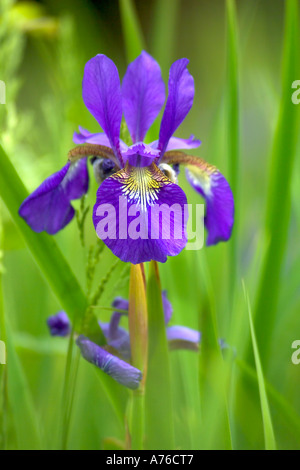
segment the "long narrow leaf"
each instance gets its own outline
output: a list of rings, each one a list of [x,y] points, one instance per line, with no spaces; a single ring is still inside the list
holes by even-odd
[[[158,267],[157,263],[152,261],[149,267],[149,272],[147,286],[148,318],[148,332],[149,336],[148,357],[148,367],[146,383],[145,405],[146,407],[146,435],[147,441],[146,445],[148,449],[163,450],[174,449],[174,423],[172,405],[172,395],[170,375],[169,353],[166,335],[161,289],[158,272]]]
[[[265,446],[266,450],[276,450],[276,443],[268,401],[262,367],[256,338],[255,329],[253,323],[251,310],[249,298],[244,286],[243,285],[247,305],[252,343],[255,360],[260,398],[263,421],[265,442]]]
[[[8,327],[7,337],[8,375],[8,394],[10,406],[12,410],[13,417],[17,438],[18,449],[27,450],[33,450],[42,449],[39,425],[37,419],[36,412],[31,393],[29,389],[28,383],[14,346],[12,339],[12,333]]]
[[[227,100],[226,105],[226,117],[227,127],[226,131],[227,147],[227,152],[229,167],[229,181],[233,192],[235,203],[235,222],[232,237],[229,244],[230,256],[230,263],[229,267],[230,271],[228,278],[229,282],[229,300],[231,305],[234,297],[234,290],[236,281],[237,265],[237,244],[238,238],[237,233],[238,229],[239,205],[239,193],[238,189],[239,183],[239,100],[238,77],[238,36],[235,0],[227,0],[226,4],[227,22],[227,77],[226,96]]]
[[[283,68],[282,97],[273,145],[273,151],[270,166],[270,175],[266,219],[266,237],[269,242],[261,273],[254,313],[255,329],[257,333],[257,340],[263,365],[267,363],[271,340],[273,332],[280,290],[280,278],[286,249],[291,203],[291,198],[290,194],[296,147],[296,140],[299,133],[298,123],[299,113],[299,108],[291,102],[291,84],[299,74],[299,38],[298,15],[298,0],[286,0],[286,12],[285,39],[283,57]]]
[[[141,52],[145,48],[141,28],[137,16],[135,8],[131,0],[120,0],[120,8],[124,39],[125,39],[126,54],[128,62],[133,61]]]

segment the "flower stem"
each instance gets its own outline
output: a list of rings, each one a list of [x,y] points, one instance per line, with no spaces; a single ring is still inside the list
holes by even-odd
[[[145,413],[144,406],[144,391],[147,365],[148,345],[147,320],[147,307],[144,269],[143,265],[131,265],[129,293],[129,327],[132,361],[132,365],[142,371],[143,377],[139,389],[132,393],[130,410],[128,422],[131,439],[131,448],[135,450],[139,450],[143,449],[144,433],[144,417]]]

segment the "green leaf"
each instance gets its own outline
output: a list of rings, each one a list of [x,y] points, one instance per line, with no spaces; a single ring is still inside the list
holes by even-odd
[[[218,339],[219,339],[214,292],[204,252],[201,252],[201,279],[197,284],[204,287],[201,296],[200,331],[202,331],[199,359],[199,383],[200,399],[202,410],[202,437],[201,448],[208,449],[232,449],[232,441],[227,398],[228,380],[228,366],[223,359]]]
[[[269,400],[280,415],[286,423],[289,430],[292,435],[296,436],[300,435],[300,417],[294,407],[290,405],[286,398],[273,387],[270,383],[265,380],[265,385]],[[255,369],[254,369],[242,360],[238,359],[237,358],[236,362],[241,372],[247,379],[249,378],[252,382],[256,384],[258,380],[258,377]]]
[[[174,422],[172,404],[172,394],[170,372],[169,356],[163,308],[162,303],[162,296],[157,263],[153,261],[150,262],[147,286],[148,320],[148,336],[149,340],[148,351],[148,368],[146,382],[145,404],[146,408],[146,448],[160,450],[174,449]]]
[[[35,233],[18,214],[19,207],[28,194],[20,178],[11,162],[1,146],[0,147],[0,195],[7,207],[15,223],[24,237],[26,243],[34,258],[59,301],[62,307],[68,314],[73,321],[74,327],[83,317],[87,307],[87,300],[82,290],[69,265],[62,254],[55,241],[54,238],[44,233]],[[102,333],[102,339],[104,345],[105,339]]]
[[[296,142],[299,132],[299,106],[294,105],[291,100],[291,84],[299,75],[299,37],[298,14],[298,0],[286,0],[285,5],[285,34],[283,60],[282,96],[273,145],[272,157],[270,163],[269,188],[266,215],[266,239],[268,244],[261,273],[254,312],[254,322],[262,363],[266,364],[268,359],[271,339],[273,334],[280,290],[281,275],[287,244],[287,238],[289,227],[289,221],[291,205],[291,185],[296,149]]]
[[[254,328],[249,298],[243,283],[244,292],[246,300],[248,312],[252,343],[255,360],[257,375],[262,414],[264,431],[265,445],[266,450],[276,450],[276,443],[268,401],[262,367]]]
[[[28,385],[26,377],[12,341],[12,334],[8,325],[6,325],[7,329],[7,353],[8,383],[8,396],[14,422],[17,439],[17,443],[18,449],[27,450],[33,450],[42,449],[39,425],[37,420],[36,411],[34,407],[32,396]]]
[[[145,47],[142,32],[137,15],[133,2],[130,0],[119,0],[120,9],[123,32],[123,37],[124,35],[126,53],[128,62],[133,61],[142,51]]]
[[[228,178],[233,192],[235,203],[235,219],[233,233],[229,243],[230,256],[229,273],[228,278],[229,284],[228,288],[229,294],[229,302],[231,305],[234,294],[237,270],[237,254],[239,205],[239,192],[238,188],[239,184],[239,94],[238,71],[238,30],[237,25],[235,0],[227,0],[226,5],[227,31],[227,71],[226,94],[226,122],[227,156],[229,167],[229,173]]]

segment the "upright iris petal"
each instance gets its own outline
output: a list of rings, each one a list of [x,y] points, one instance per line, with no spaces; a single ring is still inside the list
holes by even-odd
[[[82,88],[83,86],[83,98],[85,105],[101,126],[108,138],[112,148],[116,156],[120,156],[119,145],[119,140],[120,128],[122,117],[122,102],[119,76],[117,68],[111,59],[102,54],[99,54],[88,61],[85,67]]]
[[[133,142],[142,141],[151,125],[159,113],[165,99],[165,87],[161,75],[160,67],[154,59],[144,51],[128,66],[122,85],[123,109],[127,125],[132,138]]]
[[[50,176],[28,197],[25,200],[20,207],[19,211],[19,215],[24,218],[30,227],[36,232],[45,231],[50,234],[54,234],[66,226],[72,219],[75,213],[74,208],[71,206],[70,201],[81,197],[88,191],[88,181],[87,160],[86,158],[71,164],[69,162],[58,172]]]
[[[187,59],[180,59],[171,65],[168,85],[169,91],[168,97],[161,123],[158,146],[161,151],[162,156],[166,150],[169,141],[175,131],[185,118],[192,106],[194,95],[194,80],[187,69],[188,61]]]

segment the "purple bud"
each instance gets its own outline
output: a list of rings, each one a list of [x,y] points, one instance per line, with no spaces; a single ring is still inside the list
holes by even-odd
[[[82,335],[77,338],[76,343],[80,348],[82,356],[89,362],[95,365],[110,376],[119,383],[131,389],[137,389],[142,378],[142,373],[140,371],[129,364],[108,352]]]
[[[47,324],[49,328],[51,336],[59,336],[64,337],[69,335],[71,330],[70,326],[70,322],[66,312],[62,311],[59,311],[58,313],[54,315],[49,317],[47,320]]]
[[[128,312],[129,305],[129,301],[121,297],[116,297],[112,303],[112,307],[114,307],[121,310],[127,310]]]

